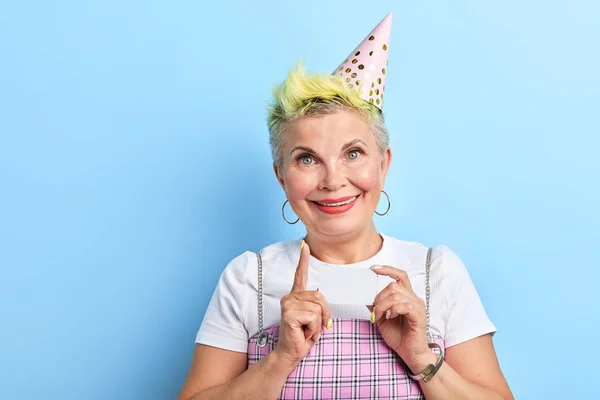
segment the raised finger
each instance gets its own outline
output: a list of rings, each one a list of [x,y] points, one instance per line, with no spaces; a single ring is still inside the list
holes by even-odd
[[[300,257],[296,271],[292,288],[291,292],[297,292],[306,290],[308,278],[310,250],[304,239],[301,243]]]

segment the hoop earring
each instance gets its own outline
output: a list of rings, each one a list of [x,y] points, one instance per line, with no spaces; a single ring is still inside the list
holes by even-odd
[[[381,192],[386,196],[388,203],[387,208],[384,213],[380,213],[375,210],[375,213],[380,216],[383,216],[387,214],[391,206],[390,198],[389,197],[387,193],[383,190]]]
[[[299,217],[295,222],[290,222],[285,216],[285,212],[284,210],[287,203],[289,203],[289,200],[287,200],[283,203],[282,210],[282,216],[285,221],[286,222],[291,225],[295,224],[299,221]]]

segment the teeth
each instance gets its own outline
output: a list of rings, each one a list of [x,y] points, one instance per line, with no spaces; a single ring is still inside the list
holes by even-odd
[[[352,198],[342,202],[325,204],[316,202],[318,203],[317,204],[328,207],[335,207],[344,205],[348,204],[352,202],[356,199],[356,196]]]

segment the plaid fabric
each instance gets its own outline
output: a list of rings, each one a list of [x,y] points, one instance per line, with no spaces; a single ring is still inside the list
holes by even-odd
[[[387,346],[375,325],[366,320],[339,319],[333,321],[332,331],[324,330],[318,342],[290,375],[284,385],[279,399],[286,400],[327,399],[396,399],[409,400],[424,399],[418,383],[406,375],[406,365],[398,355]],[[274,326],[266,329],[269,336],[267,345],[261,349],[257,344],[258,333],[249,340],[248,353],[248,366],[252,365],[275,348],[278,340],[279,326]],[[433,340],[444,347],[444,340],[434,335]]]

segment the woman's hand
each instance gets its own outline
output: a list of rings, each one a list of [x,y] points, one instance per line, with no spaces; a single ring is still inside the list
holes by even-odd
[[[372,322],[376,322],[384,340],[404,361],[413,373],[419,373],[431,360],[433,354],[429,348],[427,339],[426,310],[425,302],[414,293],[406,272],[389,266],[375,266],[371,269],[379,275],[389,276],[397,281],[390,284],[376,296],[372,310]]]
[[[331,314],[329,306],[323,295],[318,291],[306,291],[308,277],[310,250],[307,244],[303,242],[300,253],[300,258],[291,292],[281,299],[281,318],[278,344],[274,352],[278,352],[282,359],[288,361],[294,368],[306,355],[318,339],[322,331],[323,324],[330,329],[331,325]]]

